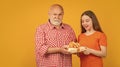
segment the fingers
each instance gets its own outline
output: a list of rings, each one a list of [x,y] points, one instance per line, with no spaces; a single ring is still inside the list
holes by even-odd
[[[61,48],[61,53],[66,54],[72,54],[67,50],[69,49],[63,48]]]
[[[87,51],[82,52],[86,55],[87,55],[91,54]]]
[[[68,50],[69,52],[75,54],[73,53],[77,53],[77,48],[69,48]]]
[[[90,53],[89,48],[86,47],[86,50],[82,52],[86,55],[89,55]]]
[[[80,51],[84,51],[88,49],[87,48],[83,46],[81,46],[80,49]]]
[[[69,48],[77,48],[81,45],[79,43],[71,42],[69,44]]]
[[[78,52],[82,52],[86,50],[87,48],[83,46],[81,46],[78,48]]]
[[[61,47],[67,49],[70,47],[68,45],[64,45],[64,46]]]

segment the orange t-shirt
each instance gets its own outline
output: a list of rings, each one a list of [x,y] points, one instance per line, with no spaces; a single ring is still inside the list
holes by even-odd
[[[96,50],[100,50],[100,45],[105,46],[107,46],[107,42],[106,35],[104,33],[96,31],[96,32],[90,35],[85,35],[84,33],[80,34],[78,38],[78,42],[82,45],[80,46],[85,46],[92,49]],[[80,53],[81,67],[103,67],[103,63],[102,58],[91,54],[87,55],[85,55],[82,53]]]

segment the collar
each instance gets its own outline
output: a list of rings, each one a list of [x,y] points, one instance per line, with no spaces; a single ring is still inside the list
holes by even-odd
[[[52,29],[56,29],[56,27],[55,26],[51,24],[50,20],[48,20],[48,24],[51,30]],[[61,22],[60,29],[64,29],[65,27],[66,26],[62,23]]]

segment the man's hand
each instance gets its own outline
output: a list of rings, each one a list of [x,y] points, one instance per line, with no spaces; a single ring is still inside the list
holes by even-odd
[[[66,54],[70,54],[72,53],[68,52],[68,47],[70,46],[67,45],[65,45],[60,48],[60,53]]]

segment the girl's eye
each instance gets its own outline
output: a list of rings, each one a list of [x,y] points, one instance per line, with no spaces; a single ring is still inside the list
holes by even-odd
[[[87,19],[86,18],[86,22],[89,22],[91,20]]]

